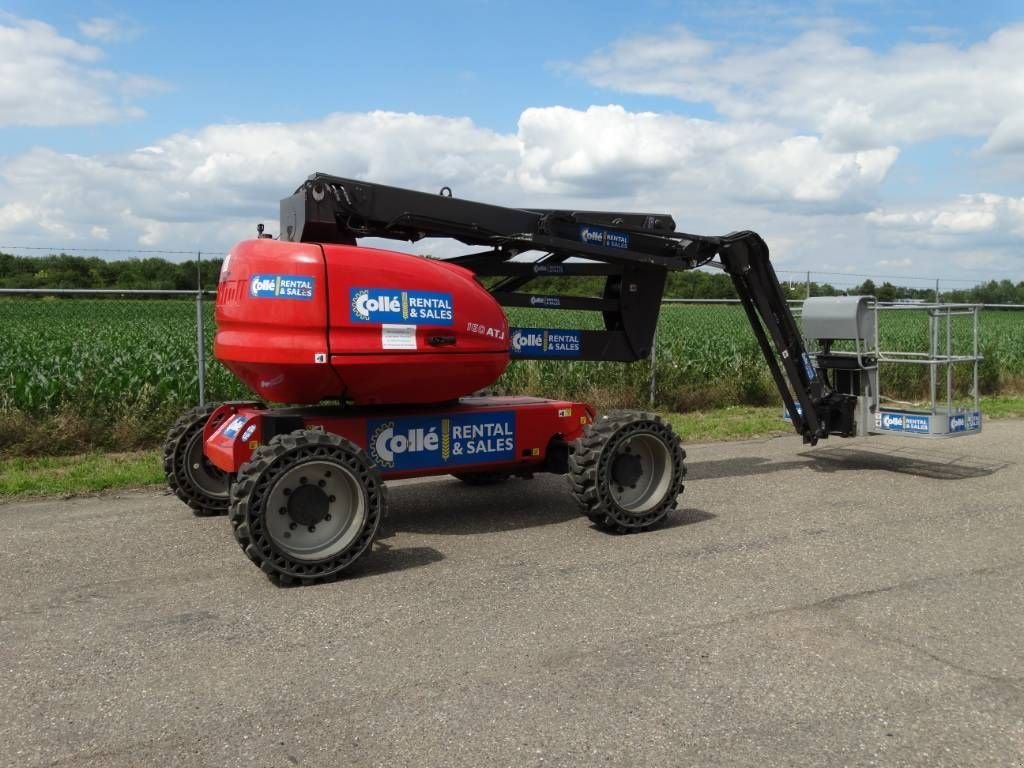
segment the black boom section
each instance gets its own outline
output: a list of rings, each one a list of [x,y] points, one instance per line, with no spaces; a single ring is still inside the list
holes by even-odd
[[[299,242],[354,244],[363,236],[415,241],[429,237],[447,238],[484,249],[449,260],[473,271],[502,306],[599,312],[604,329],[590,330],[553,327],[513,329],[511,351],[515,358],[553,358],[631,362],[649,356],[668,271],[691,270],[717,258],[732,280],[777,387],[799,433],[810,443],[830,434],[848,434],[852,431],[854,398],[834,393],[813,367],[770,260],[767,244],[754,232],[744,231],[718,238],[677,232],[671,215],[660,213],[607,212],[505,207],[455,198],[447,188],[432,194],[317,173],[281,202],[280,239]],[[601,296],[526,293],[523,289],[541,277],[604,278]],[[542,254],[529,262],[518,258],[529,252]]]

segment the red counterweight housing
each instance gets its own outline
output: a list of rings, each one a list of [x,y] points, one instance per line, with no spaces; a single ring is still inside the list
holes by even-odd
[[[241,242],[232,249],[222,268],[216,309],[217,331],[214,348],[216,357],[258,395],[270,401],[305,404],[336,398],[360,405],[436,403],[447,402],[490,385],[501,375],[509,361],[508,322],[501,307],[468,270],[439,260],[358,246],[306,244],[260,239]]]

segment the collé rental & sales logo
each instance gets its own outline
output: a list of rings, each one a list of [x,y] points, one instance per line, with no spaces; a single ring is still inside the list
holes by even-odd
[[[589,225],[582,225],[580,228],[580,237],[581,243],[599,245],[606,247],[622,249],[628,249],[630,246],[628,233],[597,226]]]
[[[981,423],[981,414],[976,411],[974,411],[950,415],[949,420],[949,432],[959,432],[972,431],[980,429]]]
[[[392,323],[423,325],[453,325],[453,303],[452,294],[445,292],[417,291],[385,288],[351,288],[350,293],[350,319],[355,322]]]
[[[581,352],[581,335],[579,331],[555,329],[525,328],[512,328],[511,332],[512,340],[512,352],[514,356],[551,357],[578,357]]]
[[[515,456],[515,413],[511,411],[453,414],[446,416],[428,416],[367,420],[367,451],[373,464],[382,470],[405,470],[513,460]]]
[[[310,276],[255,274],[250,277],[250,296],[257,298],[278,298],[308,300],[313,299],[315,279]]]

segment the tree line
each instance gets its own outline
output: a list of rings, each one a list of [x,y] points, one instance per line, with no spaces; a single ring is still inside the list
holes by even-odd
[[[114,260],[65,254],[38,256],[23,256],[0,253],[0,288],[59,288],[195,290],[199,284],[205,289],[215,289],[223,259],[215,258],[174,262],[161,258],[134,258]],[[736,298],[731,278],[723,273],[690,271],[668,273],[664,296],[674,298],[715,299]],[[809,287],[812,296],[857,295],[872,295],[883,301],[910,300],[935,301],[935,289],[898,286],[888,281],[877,284],[870,279],[850,289],[839,289],[827,283],[812,282]],[[981,283],[973,287],[942,291],[941,300],[968,303],[1024,303],[1024,281],[1016,283],[1006,279]],[[572,278],[545,276],[533,280],[527,288],[530,292],[569,295],[600,295],[603,289],[603,278]],[[784,281],[781,286],[789,299],[802,299],[807,296],[808,284],[804,281]]]
[[[197,281],[205,288],[215,289],[218,280],[222,258],[174,262],[161,258],[138,258],[115,260],[64,254],[40,256],[22,256],[0,253],[0,287],[9,288],[143,289],[166,290],[196,290]]]

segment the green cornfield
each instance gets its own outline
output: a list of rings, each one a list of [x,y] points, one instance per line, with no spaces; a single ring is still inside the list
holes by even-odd
[[[76,446],[133,447],[154,443],[179,412],[197,403],[195,303],[191,300],[22,298],[0,298],[0,451],[19,444],[28,451],[58,451]],[[655,406],[667,410],[684,410],[739,403],[767,404],[779,401],[741,307],[721,305],[668,305],[663,308],[657,334]],[[498,392],[585,399],[603,406],[645,406],[649,403],[651,364],[647,361],[631,364],[555,361],[514,362],[495,386]],[[986,393],[1018,388],[1024,379],[1024,311],[984,310],[981,317],[981,392]],[[924,311],[900,311],[882,316],[882,348],[923,351],[927,349],[927,320]],[[248,392],[212,357],[213,321],[212,302],[204,305],[207,353],[206,394],[208,401],[248,397]],[[883,392],[894,397],[917,399],[927,391],[927,373],[923,366],[883,368]],[[600,314],[512,310],[513,325],[599,328]],[[971,342],[966,321],[953,324],[954,351],[967,351]],[[967,386],[966,368],[957,372],[957,386]]]

